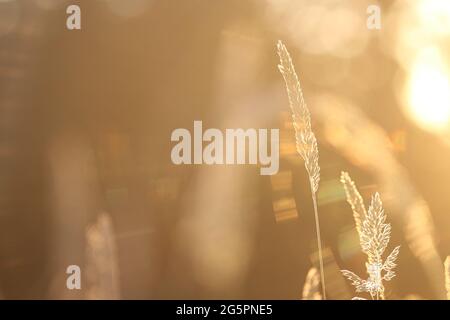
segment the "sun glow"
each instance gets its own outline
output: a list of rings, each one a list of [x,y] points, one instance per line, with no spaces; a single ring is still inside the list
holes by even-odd
[[[408,110],[413,120],[426,129],[434,131],[443,131],[449,128],[450,120],[450,81],[448,72],[439,51],[435,48],[428,48],[420,52],[413,64],[408,83]]]

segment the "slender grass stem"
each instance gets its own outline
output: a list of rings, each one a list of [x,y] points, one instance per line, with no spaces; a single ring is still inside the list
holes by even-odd
[[[323,260],[322,245],[321,240],[320,225],[317,204],[317,198],[316,194],[313,190],[313,183],[310,179],[312,196],[314,210],[315,222],[317,241],[319,260],[319,263],[321,279],[321,283],[323,300],[326,300],[326,293],[325,280],[324,271]]]
[[[296,150],[303,159],[305,163],[305,168],[308,174],[309,178],[314,208],[316,231],[317,237],[319,258],[321,281],[322,291],[324,300],[326,299],[325,282],[321,239],[316,194],[318,189],[320,178],[320,167],[318,162],[319,158],[318,146],[316,138],[311,128],[311,118],[310,113],[303,98],[300,83],[297,75],[290,55],[283,43],[280,40],[277,45],[278,53],[280,60],[278,67],[284,79],[289,100],[289,104],[292,114],[293,128],[294,126],[296,141]]]

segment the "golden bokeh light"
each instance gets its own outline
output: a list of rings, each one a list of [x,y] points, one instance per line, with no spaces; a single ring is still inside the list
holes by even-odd
[[[450,2],[446,1],[438,0],[423,0],[418,2],[417,6],[418,12],[419,17],[424,26],[425,24],[429,30],[436,34],[441,35],[448,35],[450,32]]]
[[[443,131],[447,129],[450,121],[450,77],[441,55],[437,48],[428,48],[422,50],[418,55],[412,67],[411,73],[407,84],[408,96],[408,113],[416,123],[425,129],[433,131]]]
[[[400,86],[399,95],[404,112],[411,121],[424,130],[437,134],[443,138],[450,128],[450,76],[449,67],[446,62],[448,53],[448,49],[446,45],[450,28],[450,2],[435,0],[421,1],[406,1],[396,2],[395,6],[387,20],[388,22],[387,33],[392,31],[393,37],[386,33],[385,49],[390,52],[402,68]]]
[[[319,0],[315,1],[290,1],[268,0],[269,8],[271,13],[270,18],[279,29],[293,40],[290,40],[302,51],[314,55],[329,54],[336,57],[343,58],[355,57],[361,54],[366,48],[369,38],[369,34],[366,25],[366,8],[370,4],[367,0],[349,1],[338,0],[334,1]]]

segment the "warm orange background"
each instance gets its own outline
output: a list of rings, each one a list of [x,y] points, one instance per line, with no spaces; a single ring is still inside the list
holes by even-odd
[[[86,265],[86,229],[102,213],[110,214],[114,228],[121,298],[231,298],[300,299],[306,272],[316,262],[314,255],[316,249],[313,214],[307,177],[300,157],[295,153],[294,136],[284,84],[277,68],[276,41],[282,39],[293,56],[319,142],[321,181],[319,192],[319,207],[326,258],[329,298],[346,299],[353,297],[353,290],[337,271],[345,267],[365,276],[364,257],[360,250],[350,209],[339,181],[340,171],[349,171],[368,204],[372,193],[380,191],[393,232],[388,250],[401,243],[396,278],[386,285],[387,299],[424,298],[444,298],[443,261],[450,252],[450,200],[448,186],[450,179],[450,77],[449,66],[450,2],[430,0],[391,1],[341,0],[243,0],[156,0],[36,1],[0,0],[0,291],[4,298],[50,298],[83,297],[82,293],[65,292],[65,269],[68,264]],[[275,177],[261,176],[255,166],[175,166],[170,162],[171,132],[178,127],[192,130],[193,120],[202,120],[205,128],[280,128],[280,172]],[[81,5],[83,30],[69,31],[65,28],[67,3]],[[382,30],[366,29],[367,5],[377,3],[381,7]]]

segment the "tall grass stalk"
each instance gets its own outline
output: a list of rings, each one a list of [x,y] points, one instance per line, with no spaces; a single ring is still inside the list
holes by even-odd
[[[319,217],[317,205],[317,194],[320,177],[320,169],[318,161],[319,155],[317,141],[315,136],[311,128],[311,116],[304,100],[299,80],[289,53],[285,45],[280,40],[277,45],[278,53],[280,60],[278,67],[285,81],[292,117],[292,121],[295,131],[297,151],[304,160],[306,170],[308,174],[310,185],[314,210],[315,223],[317,240],[320,270],[321,280],[322,294],[324,301],[326,298],[326,292],[321,239]]]

